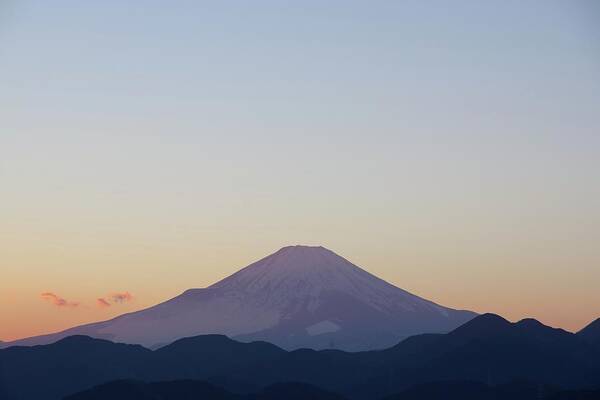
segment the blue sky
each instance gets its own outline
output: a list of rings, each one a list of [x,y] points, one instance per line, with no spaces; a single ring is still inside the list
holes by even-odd
[[[38,1],[4,1],[0,6],[0,217],[4,222],[3,243],[9,280],[0,283],[18,299],[56,287],[83,296],[84,291],[73,283],[88,279],[108,287],[115,281],[133,282],[149,269],[161,277],[135,283],[142,302],[160,301],[194,281],[200,287],[288,243],[324,244],[398,285],[451,306],[499,312],[510,317],[533,315],[567,327],[579,326],[594,313],[584,306],[600,299],[591,282],[600,280],[598,243],[599,207],[600,6],[594,1],[392,1],[358,2]],[[575,297],[569,305],[549,303],[559,291]],[[513,299],[505,299],[499,282],[510,286]],[[39,277],[37,285],[24,283],[32,273]],[[172,278],[159,274],[167,264]],[[58,318],[47,322],[57,327],[65,321]],[[533,287],[539,295],[533,300],[527,292]]]

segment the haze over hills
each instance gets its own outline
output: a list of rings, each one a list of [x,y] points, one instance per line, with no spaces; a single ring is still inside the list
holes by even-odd
[[[50,343],[67,336],[79,334],[120,342],[140,344],[152,348],[167,344],[183,337],[205,334],[223,334],[241,341],[265,340],[286,349],[307,348],[320,349],[332,347],[351,351],[386,348],[411,335],[423,333],[443,333],[452,330],[475,316],[473,312],[450,309],[414,295],[380,279],[323,247],[289,246],[246,267],[234,274],[204,289],[191,289],[170,300],[144,310],[120,316],[111,320],[72,328],[62,332],[15,341],[7,345],[33,345]]]

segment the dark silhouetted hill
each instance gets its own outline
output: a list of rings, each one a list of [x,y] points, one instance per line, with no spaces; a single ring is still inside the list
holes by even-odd
[[[287,354],[287,352],[274,345],[264,342],[241,343],[228,338],[222,335],[205,335],[195,337],[180,339],[169,345],[154,351],[154,356],[161,362],[160,379],[196,379],[214,376],[225,375],[232,371],[241,371],[256,365],[268,365],[275,360]]]
[[[600,400],[600,391],[592,390],[564,391],[549,385],[543,385],[524,382],[514,382],[506,384],[492,386],[479,382],[464,382],[437,382],[417,385],[397,394],[384,398],[384,400],[593,400]]]
[[[147,383],[136,381],[126,381],[122,380],[108,383],[65,397],[66,400],[189,400],[207,399],[214,400],[340,400],[344,400],[344,398],[336,394],[325,391],[310,385],[299,383],[281,383],[270,386],[253,394],[241,395],[231,393],[221,388],[206,382],[187,380]]]
[[[577,333],[577,337],[578,336],[587,342],[592,344],[600,349],[600,317],[587,326]]]
[[[430,334],[414,336],[386,350],[350,353],[337,350],[297,350],[289,352],[265,342],[241,343],[220,335],[208,335],[182,339],[154,351],[135,345],[128,345],[80,336],[70,337],[50,345],[31,347],[12,347],[0,351],[0,391],[7,400],[56,399],[107,382],[122,379],[151,382],[181,380],[196,380],[207,381],[232,393],[245,394],[282,382],[298,382],[311,385],[352,398],[361,399],[379,398],[404,391],[416,385],[447,381],[484,383],[499,387],[517,380],[572,389],[600,387],[600,351],[578,335],[545,326],[533,319],[512,323],[494,314],[484,314],[447,334]]]
[[[104,400],[108,399],[115,400],[195,400],[200,399],[223,400],[241,400],[242,397],[230,393],[223,389],[206,382],[187,380],[165,382],[149,383],[127,380],[120,380],[103,384],[81,392],[65,397],[65,400]]]
[[[392,360],[369,381],[358,384],[353,390],[364,398],[369,394],[385,395],[399,392],[415,384],[437,381],[467,381],[491,383],[495,385],[518,380],[549,384],[565,387],[594,387],[600,380],[600,352],[573,334],[560,329],[550,328],[530,318],[513,324],[494,314],[483,314],[446,335],[417,336],[406,340],[386,352],[396,352]]]
[[[562,391],[557,393],[552,396],[548,397],[548,400],[600,400],[600,390],[572,390],[570,391]]]
[[[72,336],[49,345],[29,347],[11,347],[0,351],[0,393],[4,392],[8,399],[57,399],[68,393],[87,388],[100,383],[118,379],[144,377],[149,365],[153,363],[153,352],[141,346],[113,343],[107,340],[95,339],[84,336]]]
[[[279,383],[247,395],[234,394],[207,382],[187,380],[148,383],[121,380],[103,384],[76,394],[65,397],[65,400],[193,400],[200,399],[229,400],[345,400],[342,396],[303,383]],[[551,400],[580,400],[598,399],[600,392],[591,390],[561,391],[554,387],[524,382],[514,382],[507,384],[492,386],[479,382],[457,381],[459,382],[435,382],[416,385],[397,394],[386,397],[382,400]]]
[[[267,387],[258,393],[249,395],[247,400],[280,400],[282,399],[289,400],[344,400],[343,396],[324,390],[309,384],[291,382],[293,383],[278,383]]]

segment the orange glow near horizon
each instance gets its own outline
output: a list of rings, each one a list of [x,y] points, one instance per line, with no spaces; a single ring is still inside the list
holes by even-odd
[[[205,287],[262,256],[258,254],[237,257],[223,248],[207,257],[208,262],[198,264],[175,259],[181,264],[162,267],[163,262],[150,254],[138,254],[135,259],[130,259],[131,265],[138,265],[132,272],[120,272],[119,284],[135,289],[135,299],[130,302],[112,302],[109,307],[98,307],[95,301],[99,298],[109,299],[113,291],[104,289],[110,284],[110,279],[103,280],[98,270],[82,271],[81,276],[71,276],[71,282],[83,281],[84,274],[91,277],[82,285],[65,282],[59,283],[65,276],[60,274],[60,268],[41,276],[44,280],[28,282],[28,287],[10,289],[7,296],[0,306],[1,330],[0,339],[6,341],[58,331],[77,325],[109,319],[124,313],[142,309],[174,297],[190,287]],[[547,297],[558,289],[558,282],[535,282],[531,276],[520,276],[514,272],[488,279],[483,278],[487,273],[476,268],[471,270],[472,280],[466,280],[464,275],[448,273],[451,268],[435,266],[413,260],[413,268],[389,266],[381,255],[361,254],[350,247],[345,255],[342,249],[338,253],[371,272],[413,293],[453,308],[468,309],[481,313],[494,312],[514,321],[524,318],[533,317],[548,325],[572,331],[577,331],[600,315],[590,304],[598,304],[599,300],[591,282],[578,282],[579,290],[570,292],[569,301],[557,297]],[[53,286],[59,286],[55,294],[77,307],[62,307],[39,298],[41,288],[51,284],[52,274],[57,278]],[[190,259],[201,259],[200,253]],[[112,269],[112,273],[119,273],[117,269]],[[167,280],[175,282],[171,286]],[[376,266],[369,269],[368,264]]]

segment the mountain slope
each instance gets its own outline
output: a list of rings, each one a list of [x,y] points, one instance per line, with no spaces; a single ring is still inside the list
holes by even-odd
[[[192,289],[173,299],[142,311],[123,315],[112,320],[73,328],[60,333],[21,340],[10,344],[31,345],[48,343],[70,335],[81,334],[128,343],[136,343],[151,347],[158,347],[183,337],[205,334],[222,334],[244,341],[264,340],[287,349],[304,347],[318,349],[333,347],[353,351],[388,347],[411,335],[422,333],[447,332],[476,316],[473,312],[449,309],[409,293],[374,276],[327,249],[320,247],[290,246],[256,262],[205,289]]]
[[[600,348],[600,317],[594,321],[578,332],[577,335],[583,340],[599,348]]]

